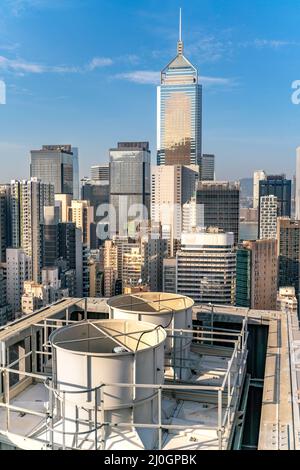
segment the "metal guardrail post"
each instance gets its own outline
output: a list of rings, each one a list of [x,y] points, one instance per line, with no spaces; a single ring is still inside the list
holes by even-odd
[[[158,412],[159,430],[159,450],[162,450],[162,391],[160,387],[158,390]]]
[[[228,378],[227,389],[227,413],[228,411],[227,421],[228,429],[230,426],[230,421],[231,415],[230,411],[231,403],[231,371],[229,370]]]
[[[95,406],[94,418],[95,436],[95,450],[97,450],[98,434],[98,423],[97,419],[98,411],[98,401],[97,392],[97,388],[95,388],[95,397],[94,408]]]
[[[66,447],[65,438],[65,420],[66,416],[65,411],[65,391],[63,391],[62,409],[62,421],[63,439],[63,449],[64,451]]]
[[[50,419],[50,442],[51,448],[53,451],[54,445],[54,420],[53,415],[54,411],[53,402],[53,383],[51,380],[51,388],[49,391],[49,397]]]
[[[222,389],[219,389],[218,392],[218,431],[219,449],[220,450],[222,450]]]
[[[101,450],[104,450],[105,448],[105,420],[104,401],[104,385],[101,385],[99,388],[100,399],[101,409],[100,407],[101,419]]]
[[[3,373],[4,391],[5,402],[8,406],[6,408],[6,431],[9,432],[10,418],[10,413],[9,406],[10,402],[9,391],[9,373],[6,369]]]

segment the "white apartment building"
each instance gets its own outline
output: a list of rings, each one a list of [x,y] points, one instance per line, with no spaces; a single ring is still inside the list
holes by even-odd
[[[15,249],[7,249],[7,302],[11,305],[13,314],[21,312],[21,301],[23,293],[24,287],[24,282],[31,279],[31,258],[25,253],[23,249]]]
[[[260,203],[260,225],[259,229],[260,239],[276,239],[277,235],[277,228],[278,206],[278,200],[276,196],[271,195],[269,196],[262,196]]]
[[[234,247],[234,233],[223,233],[215,228],[211,228],[204,231],[200,231],[193,233],[183,233],[181,240],[181,250],[177,252],[176,259],[176,293],[190,296],[196,303],[234,304],[235,298],[236,254]]]
[[[259,170],[254,172],[253,181],[253,208],[256,209],[259,207],[259,182],[266,179],[266,175],[267,176],[264,170]]]
[[[187,202],[183,205],[182,214],[182,228],[183,232],[191,232],[198,228],[204,228],[204,204],[197,204],[196,198],[192,198],[191,200]]]

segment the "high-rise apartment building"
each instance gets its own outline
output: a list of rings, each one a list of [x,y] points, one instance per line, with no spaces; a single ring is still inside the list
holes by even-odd
[[[266,179],[259,182],[259,216],[260,214],[260,203],[261,197],[266,196],[272,195],[277,197],[278,207],[278,217],[291,217],[291,180],[286,179],[285,175],[271,175],[266,177]]]
[[[246,307],[254,309],[271,310],[276,310],[277,286],[277,241],[271,240],[244,241],[242,245],[238,250],[237,255],[236,294],[236,306]]]
[[[7,299],[7,265],[4,263],[0,263],[0,326],[4,325],[8,322],[12,320],[12,307],[8,304]]]
[[[71,145],[44,145],[41,150],[35,150],[31,151],[31,161],[30,170],[31,176],[39,179],[44,183],[50,183],[54,185],[55,194],[70,194],[73,198],[74,188],[74,160],[75,162],[75,175],[78,170],[76,164],[78,168],[78,152],[76,148],[74,156]]]
[[[284,287],[289,286],[295,288],[297,299],[299,299],[300,287],[300,221],[282,217],[278,219],[277,231],[278,251],[278,283],[279,287]]]
[[[93,165],[91,168],[91,180],[94,181],[102,181],[108,184],[109,182],[109,164],[100,164],[98,165]]]
[[[13,246],[17,248],[21,247],[27,255],[31,257],[32,263],[32,278],[36,283],[40,283],[41,269],[42,268],[41,261],[40,226],[43,222],[44,212],[44,206],[54,206],[54,187],[52,184],[44,183],[36,178],[32,178],[28,181],[12,181],[11,186],[13,215],[12,222]]]
[[[233,232],[236,245],[239,240],[240,203],[240,183],[218,182],[199,182],[197,189],[197,204],[204,206],[204,224],[206,228],[212,227],[216,227],[222,230],[226,233]]]
[[[59,208],[54,206],[47,207],[47,205],[44,209],[44,215],[43,222],[41,225],[41,257],[42,259],[41,264],[43,268],[47,267],[51,267],[55,266],[57,261],[59,257]]]
[[[94,211],[92,206],[91,208],[89,201],[81,200],[72,200],[71,205],[69,209],[69,221],[74,223],[77,229],[80,229],[82,233],[82,243],[90,249],[91,243],[91,226],[94,221]]]
[[[201,156],[200,163],[200,180],[203,181],[214,181],[215,179],[215,155],[211,154],[204,154]]]
[[[13,314],[21,312],[21,301],[23,293],[24,286],[24,282],[31,279],[31,258],[26,254],[24,250],[19,248],[20,249],[7,249],[7,303],[11,306]]]
[[[69,221],[69,207],[71,207],[72,196],[71,195],[63,194],[55,194],[55,204],[59,209],[59,220],[60,222],[65,223]]]
[[[122,286],[123,290],[128,287],[135,287],[143,284],[144,276],[144,254],[141,246],[133,246],[129,252],[123,254],[122,265]]]
[[[183,205],[182,210],[182,232],[191,232],[198,228],[204,228],[204,205],[197,204],[196,197],[194,197]]]
[[[253,181],[253,207],[254,209],[258,209],[259,205],[259,182],[265,180],[267,176],[264,170],[259,170],[254,172]]]
[[[210,303],[227,305],[234,304],[235,296],[236,256],[234,245],[234,233],[223,233],[216,229],[210,229],[209,230],[186,234],[182,234],[181,243],[181,250],[177,252],[176,259],[176,293],[190,297],[197,303],[206,304]]]
[[[168,254],[168,245],[167,240],[160,238],[154,238],[151,232],[147,239],[142,241],[142,248],[144,255],[144,275],[143,279],[144,283],[149,286],[150,291],[155,292],[161,292],[163,288],[163,263]]]
[[[11,189],[10,184],[0,184],[0,193],[2,201],[1,204],[2,218],[4,213],[6,218],[2,221],[2,238],[4,235],[5,241],[5,245],[7,248],[12,246],[12,237],[11,230],[12,220],[11,197]],[[5,233],[3,230],[4,225],[5,227]],[[2,248],[3,246],[3,237],[2,239]],[[3,257],[3,250],[2,252],[2,259]]]
[[[151,155],[148,142],[119,142],[117,149],[110,149],[110,203],[112,207],[110,214],[110,226],[111,236],[118,234],[127,236],[129,224],[136,219],[143,220],[148,220],[150,217],[150,173]]]
[[[260,218],[259,216],[260,222],[259,231],[260,239],[276,239],[277,235],[277,224],[278,204],[278,200],[276,196],[270,195],[272,196],[262,196],[260,202]]]
[[[5,192],[1,191],[1,188],[0,191],[0,263],[5,262],[6,258],[6,248],[8,247],[7,242],[7,197]]]
[[[184,49],[180,30],[180,35],[177,47],[177,56],[161,71],[161,83],[157,90],[157,165],[181,165],[200,164],[200,159],[202,152],[202,87],[198,82],[198,74],[197,70],[184,55]]]

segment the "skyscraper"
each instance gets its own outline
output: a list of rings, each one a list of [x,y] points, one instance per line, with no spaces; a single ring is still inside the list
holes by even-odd
[[[80,197],[79,177],[79,152],[77,147],[72,147],[71,150],[73,154],[73,198],[75,199],[79,199]]]
[[[40,181],[36,178],[31,178],[31,180],[15,181],[11,181],[11,192],[13,196],[13,214],[15,214],[12,220],[12,231],[14,239],[14,248],[23,248],[26,255],[31,257],[32,263],[32,279],[39,284],[41,273],[41,261],[40,226],[43,222],[44,210],[44,206],[54,206],[54,186]]]
[[[74,172],[78,177],[78,150],[79,149],[72,149],[71,145],[44,145],[41,150],[35,150],[31,151],[31,164],[30,169],[31,173],[31,177],[35,177],[46,183],[50,183],[54,185],[55,194],[69,194],[73,196],[74,190]],[[75,156],[73,153],[74,150]]]
[[[84,179],[86,180],[82,180],[81,195],[81,199],[89,201],[94,211],[94,220],[97,225],[105,216],[105,208],[104,206],[109,204],[110,190],[109,184],[109,180],[104,180],[100,179],[96,180]]]
[[[239,183],[219,182],[199,182],[197,190],[197,204],[204,205],[204,223],[205,227],[217,227],[221,229],[225,232],[234,232],[235,242],[237,244],[239,240],[239,224],[240,192],[240,187]]]
[[[165,165],[182,164],[180,165],[200,164],[200,159],[202,152],[202,87],[198,82],[198,74],[197,70],[184,55],[184,50],[181,31],[181,13],[180,18],[179,39],[177,47],[177,56],[161,71],[161,84],[157,90],[157,161],[158,165]]]
[[[203,181],[214,181],[215,179],[215,155],[209,154],[204,154],[201,156],[200,163],[200,180]]]
[[[126,235],[129,223],[137,218],[144,220],[150,219],[150,173],[151,155],[148,142],[119,142],[117,149],[110,149],[110,203],[115,212],[115,219],[112,223],[113,214],[110,212],[111,230],[114,228],[116,233],[122,232]]]
[[[291,180],[286,179],[285,175],[271,175],[266,177],[266,179],[259,182],[259,215],[260,213],[260,198],[263,196],[268,196],[272,195],[277,197],[278,207],[278,217],[291,217]]]
[[[169,252],[172,257],[176,248],[176,241],[179,245],[182,230],[183,218],[183,205],[189,202],[195,195],[196,185],[199,177],[198,166],[194,165],[185,166],[183,165],[165,165],[161,166],[152,166],[151,195],[151,218],[153,222],[161,223],[165,238],[169,240]]]

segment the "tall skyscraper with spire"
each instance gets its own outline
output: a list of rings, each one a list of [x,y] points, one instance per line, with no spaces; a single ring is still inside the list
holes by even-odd
[[[177,56],[161,71],[161,84],[157,90],[157,161],[158,165],[187,165],[200,164],[202,149],[202,87],[198,82],[198,71],[188,60],[184,55],[184,45],[182,40],[181,13],[180,9],[179,34],[179,38],[177,46]]]

